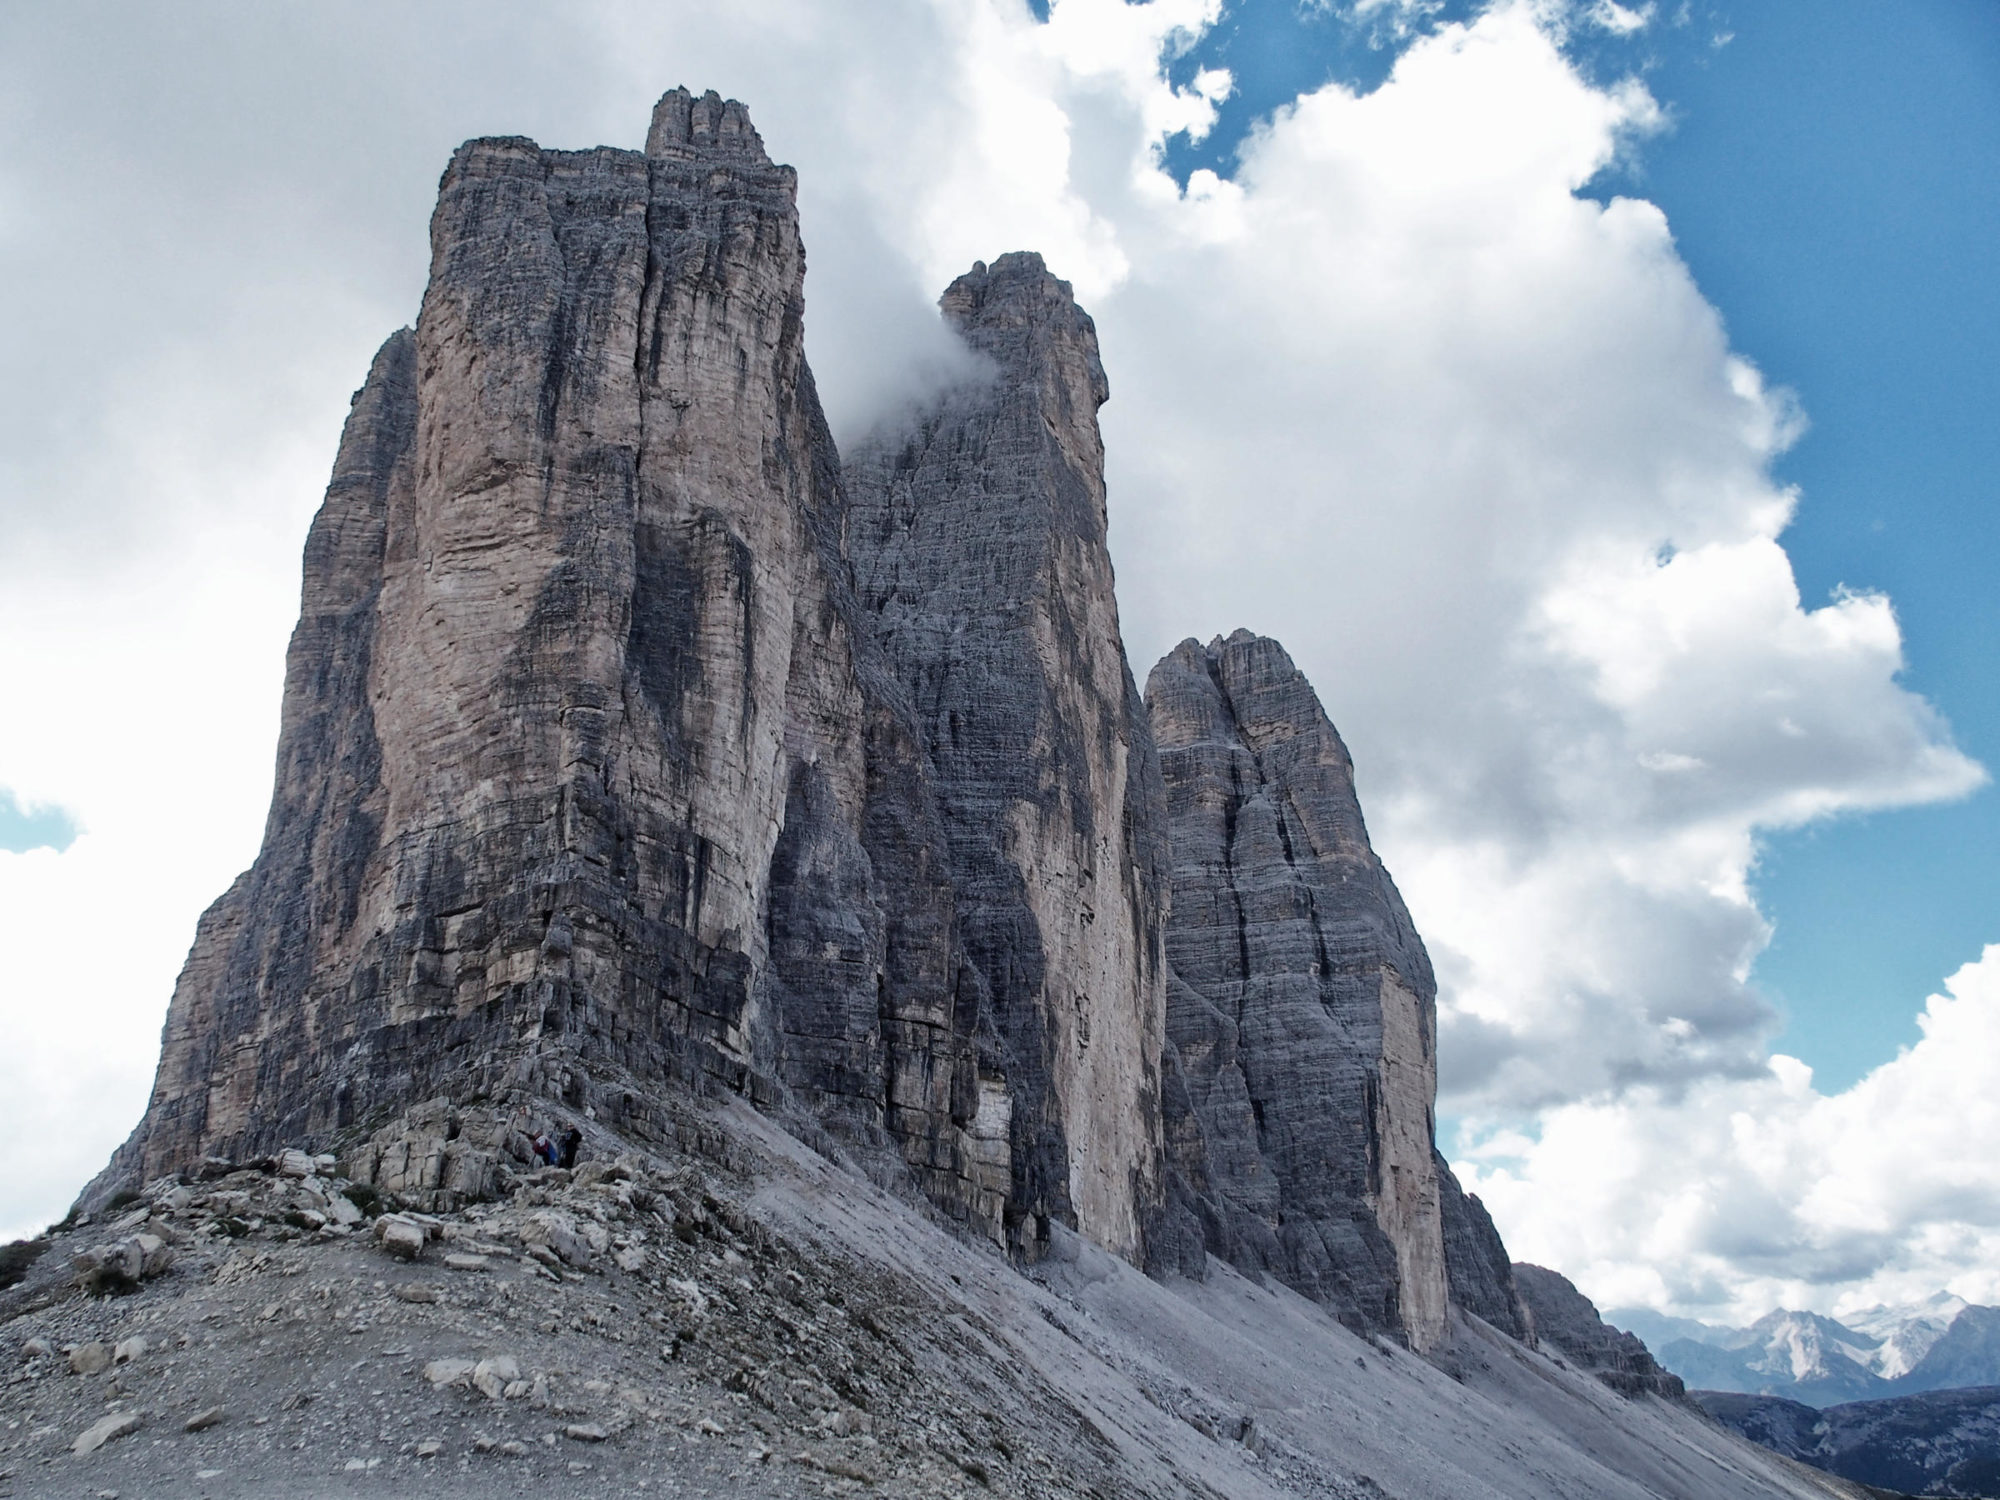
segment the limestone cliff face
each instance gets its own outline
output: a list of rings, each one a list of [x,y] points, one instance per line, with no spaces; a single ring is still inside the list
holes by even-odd
[[[1534,1341],[1533,1322],[1519,1289],[1508,1252],[1479,1196],[1465,1192],[1441,1154],[1435,1162],[1441,1197],[1441,1214],[1447,1275],[1452,1303],[1514,1337],[1530,1344]]]
[[[741,105],[674,90],[656,108],[644,151],[555,152],[516,137],[468,142],[446,169],[432,226],[432,274],[417,324],[386,342],[354,404],[326,500],[306,546],[301,619],[290,648],[272,812],[258,860],[203,918],[171,1005],[149,1111],[83,1201],[221,1156],[334,1146],[351,1174],[424,1205],[492,1192],[517,1107],[647,1136],[678,1092],[737,1089],[814,1141],[831,1136],[881,1180],[912,1183],[946,1214],[1032,1259],[1058,1222],[1152,1267],[1198,1271],[1206,1247],[1426,1348],[1443,1335],[1448,1291],[1504,1328],[1519,1308],[1498,1236],[1433,1157],[1433,981],[1420,941],[1366,838],[1343,746],[1281,647],[1248,635],[1177,649],[1139,697],[1119,638],[1096,411],[1108,394],[1092,322],[1036,255],[1010,254],[955,281],[940,305],[988,370],[848,459],[835,452],[803,353],[803,258],[791,169],[771,162]]]
[[[96,1187],[363,1128],[427,1097],[542,1096],[613,1121],[645,1113],[647,1085],[720,1081],[771,1103],[810,1106],[854,1141],[897,1153],[945,1208],[997,1235],[1010,1183],[978,1136],[977,1005],[965,988],[946,848],[913,723],[856,610],[840,543],[845,495],[802,349],[803,269],[791,169],[771,164],[741,105],[674,91],[656,109],[646,151],[553,152],[516,138],[469,142],[446,169],[432,226],[433,273],[416,329],[390,339],[355,404],[327,500],[307,546],[304,609],[290,654],[276,792],[259,861],[205,917],[171,1009],[148,1115]]]
[[[1106,534],[1103,452],[1095,412],[1108,395],[1092,323],[1035,254],[1011,254],[956,280],[940,302],[948,322],[991,363],[991,378],[949,393],[909,431],[878,439],[849,457],[847,543],[866,617],[915,712],[947,827],[966,949],[991,1034],[983,1038],[980,1117],[1006,1129],[1011,1144],[1015,1241],[1031,1252],[1051,1221],[1067,1222],[1118,1253],[1138,1257],[1161,1198],[1159,1064],[1165,1008],[1163,802],[1145,715],[1121,645]]]
[[[1240,630],[1226,641],[1184,642],[1153,670],[1146,691],[1171,814],[1173,882],[1167,956],[1175,979],[1167,1015],[1171,1059],[1166,1125],[1178,1193],[1202,1218],[1211,1250],[1242,1266],[1266,1269],[1365,1326],[1400,1330],[1416,1348],[1431,1348],[1445,1336],[1448,1291],[1431,1111],[1435,1093],[1434,984],[1429,962],[1398,893],[1367,841],[1347,753],[1308,683],[1278,643]]]

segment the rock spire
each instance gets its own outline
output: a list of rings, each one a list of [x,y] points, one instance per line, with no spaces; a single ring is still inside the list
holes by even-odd
[[[675,90],[656,109],[647,151],[546,151],[518,137],[468,142],[446,169],[432,226],[432,275],[417,326],[390,339],[355,402],[334,479],[306,550],[303,614],[290,652],[276,790],[259,860],[204,918],[171,1008],[151,1107],[96,1189],[293,1142],[351,1137],[428,1098],[545,1098],[608,1122],[643,1125],[650,1089],[721,1084],[825,1117],[856,1144],[899,1155],[939,1204],[996,1234],[1008,1188],[1004,1152],[976,1141],[975,1009],[964,1003],[948,864],[907,712],[862,629],[839,545],[846,498],[803,352],[803,265],[791,169],[770,163],[741,105]]]
[[[469,141],[443,174],[421,315],[385,343],[356,399],[305,555],[301,615],[289,652],[272,807],[258,860],[203,917],[171,1004],[147,1114],[83,1198],[303,1145],[410,1206],[445,1209],[496,1192],[526,1116],[658,1144],[674,1139],[688,1094],[733,1089],[813,1143],[1031,1260],[1066,1226],[1132,1262],[1199,1275],[1208,1252],[1277,1276],[1360,1324],[1429,1349],[1444,1337],[1450,1300],[1521,1336],[1528,1325],[1503,1245],[1433,1151],[1434,981],[1409,915],[1368,843],[1344,746],[1282,647],[1247,633],[1175,649],[1139,695],[1119,635],[1097,410],[1109,394],[1092,321],[1035,254],[1008,254],[953,281],[940,308],[984,370],[841,459],[804,357],[804,262],[791,168],[772,163],[742,104],[675,89],[655,108],[645,150],[548,151],[520,137]]]
[[[865,615],[916,716],[947,828],[965,944],[991,1035],[983,1042],[982,1109],[1009,1123],[1018,1239],[1033,1242],[1061,1221],[1134,1258],[1161,1203],[1158,1068],[1165,1009],[1163,800],[1144,709],[1122,649],[1106,532],[1103,450],[1095,413],[1108,394],[1092,322],[1036,254],[1008,254],[957,279],[940,299],[945,319],[990,366],[990,377],[948,392],[908,430],[877,437],[850,457],[847,542]]]
[[[1307,681],[1277,642],[1239,630],[1225,641],[1184,642],[1154,668],[1146,691],[1171,814],[1174,877],[1167,952],[1175,979],[1167,1017],[1173,1064],[1165,1115],[1181,1192],[1205,1223],[1210,1249],[1240,1266],[1268,1270],[1364,1326],[1398,1328],[1420,1349],[1444,1338],[1448,1297],[1439,1188],[1433,1149],[1435,986],[1427,956],[1392,881],[1368,844],[1347,752]]]

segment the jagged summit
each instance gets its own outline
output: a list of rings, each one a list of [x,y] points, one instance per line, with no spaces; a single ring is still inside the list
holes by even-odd
[[[1630,1403],[1538,1354],[1506,1247],[1433,1149],[1434,983],[1420,937],[1367,837],[1346,749],[1284,647],[1247,631],[1175,648],[1139,695],[1119,632],[1097,411],[1109,393],[1092,320],[1036,254],[1007,254],[952,282],[941,315],[991,367],[844,456],[834,448],[804,355],[804,263],[792,170],[772,163],[740,103],[674,89],[655,111],[645,150],[550,151],[519,137],[467,142],[442,177],[421,314],[385,343],[356,399],[305,555],[270,815],[257,861],[203,917],[170,1006],[149,1109],[22,1284],[0,1290],[0,1323],[30,1317],[10,1429],[43,1442],[42,1412],[85,1419],[71,1456],[84,1461],[203,1388],[257,1414],[239,1428],[215,1405],[100,1470],[155,1489],[226,1455],[225,1494],[323,1485],[331,1441],[384,1450],[342,1466],[483,1495],[503,1460],[555,1495],[683,1486],[787,1497],[843,1480],[914,1498],[979,1486],[1010,1494],[1743,1497],[1808,1492],[1684,1408]],[[130,1339],[95,1295],[116,1285],[143,1312]]]
[[[726,100],[712,90],[698,97],[683,87],[667,91],[656,104],[647,136],[645,155],[654,159],[698,160],[720,158],[736,158],[763,165],[770,165],[761,137],[752,124],[746,105],[733,99]]]
[[[1398,1327],[1421,1349],[1444,1339],[1448,1293],[1430,1111],[1435,1091],[1435,986],[1427,956],[1399,896],[1368,842],[1347,752],[1308,682],[1279,643],[1241,629],[1204,647],[1187,639],[1153,669],[1146,692],[1172,819],[1174,876],[1168,957],[1175,979],[1167,1022],[1179,1079],[1165,1101],[1184,1195],[1203,1221],[1211,1250],[1239,1264],[1269,1270],[1365,1326]]]

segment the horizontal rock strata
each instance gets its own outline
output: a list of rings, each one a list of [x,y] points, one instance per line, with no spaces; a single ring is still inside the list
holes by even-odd
[[[1106,534],[1103,451],[1095,413],[1108,394],[1092,322],[1036,254],[1010,254],[955,281],[940,302],[947,321],[990,366],[990,377],[950,391],[908,430],[875,438],[850,458],[847,542],[866,616],[917,717],[948,834],[965,945],[994,1035],[983,1058],[981,1111],[1007,1123],[1012,1157],[1014,1240],[1032,1253],[1052,1221],[1078,1226],[1099,1242],[1136,1258],[1160,1199],[1158,1064],[1165,1006],[1162,922],[1165,881],[1161,791],[1142,704],[1122,650]]]
[[[1401,900],[1366,838],[1347,753],[1308,683],[1277,642],[1241,631],[1205,646],[1186,640],[1153,670],[1146,691],[1171,814],[1173,873],[1168,1030],[1177,1075],[1167,1092],[1167,1127],[1181,1194],[1203,1221],[1211,1250],[1242,1266],[1268,1270],[1363,1326],[1397,1330],[1422,1349],[1443,1339],[1448,1295],[1431,1111],[1435,1091],[1434,984],[1429,962]]]
[[[1545,1347],[1553,1347],[1617,1391],[1629,1395],[1648,1393],[1682,1401],[1686,1395],[1683,1380],[1660,1366],[1640,1338],[1604,1323],[1593,1303],[1570,1281],[1554,1270],[1518,1262],[1512,1267],[1521,1300],[1528,1311],[1536,1339]]]
[[[854,1141],[895,1152],[946,1209],[997,1234],[1010,1183],[978,1141],[977,1000],[963,993],[949,868],[912,725],[856,611],[843,558],[840,468],[802,353],[802,269],[792,170],[770,163],[741,105],[674,92],[657,108],[645,151],[548,152],[521,138],[472,141],[452,158],[433,221],[432,276],[417,326],[390,339],[356,400],[331,487],[306,549],[303,615],[291,648],[276,791],[259,861],[205,917],[171,1008],[152,1105],[97,1190],[286,1141],[365,1132],[420,1098],[524,1090],[613,1117],[644,1108],[647,1085],[718,1080],[769,1103],[802,1099]]]

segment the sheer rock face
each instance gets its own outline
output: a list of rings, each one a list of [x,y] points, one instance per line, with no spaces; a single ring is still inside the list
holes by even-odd
[[[1508,1252],[1478,1195],[1466,1193],[1441,1155],[1436,1159],[1447,1279],[1453,1303],[1506,1333],[1531,1345],[1535,1339],[1533,1324],[1517,1286]]]
[[[1011,1141],[1013,1240],[1030,1255],[1056,1220],[1129,1257],[1139,1257],[1161,1205],[1159,1071],[1166,984],[1162,945],[1165,839],[1160,783],[1144,712],[1121,645],[1106,533],[1103,452],[1095,412],[1108,395],[1092,323],[1035,254],[1010,254],[957,280],[940,301],[947,320],[993,366],[990,379],[949,392],[906,431],[875,439],[850,457],[847,544],[866,615],[915,712],[943,807],[972,982],[992,1029],[982,1040],[979,1116]]]
[[[1434,984],[1429,962],[1397,891],[1367,841],[1347,753],[1308,683],[1278,643],[1240,630],[1226,641],[1184,642],[1154,669],[1146,691],[1171,814],[1173,872],[1168,1033],[1175,1074],[1168,1087],[1166,1128],[1177,1193],[1202,1219],[1210,1250],[1241,1266],[1266,1269],[1363,1326],[1397,1331],[1422,1350],[1445,1337],[1448,1288],[1431,1110],[1435,1093]]]
[[[807,1103],[852,1140],[897,1153],[945,1208],[997,1235],[1010,1182],[980,1130],[975,997],[966,994],[947,851],[913,722],[857,614],[840,543],[845,495],[802,349],[802,262],[791,169],[770,163],[740,104],[673,91],[657,108],[645,151],[548,152],[521,138],[469,142],[447,168],[432,226],[433,270],[417,329],[391,338],[355,401],[333,482],[306,549],[304,606],[289,660],[276,792],[259,861],[204,918],[169,1014],[152,1106],[91,1194],[199,1161],[361,1131],[420,1098],[540,1095],[615,1120],[644,1111],[646,1084],[718,1079],[772,1104]]]
[[[1609,1386],[1625,1395],[1648,1393],[1676,1400],[1687,1399],[1682,1379],[1661,1367],[1638,1336],[1604,1324],[1594,1304],[1569,1280],[1556,1271],[1526,1263],[1515,1263],[1512,1267],[1520,1298],[1530,1317],[1533,1335],[1544,1347],[1553,1346]]]

